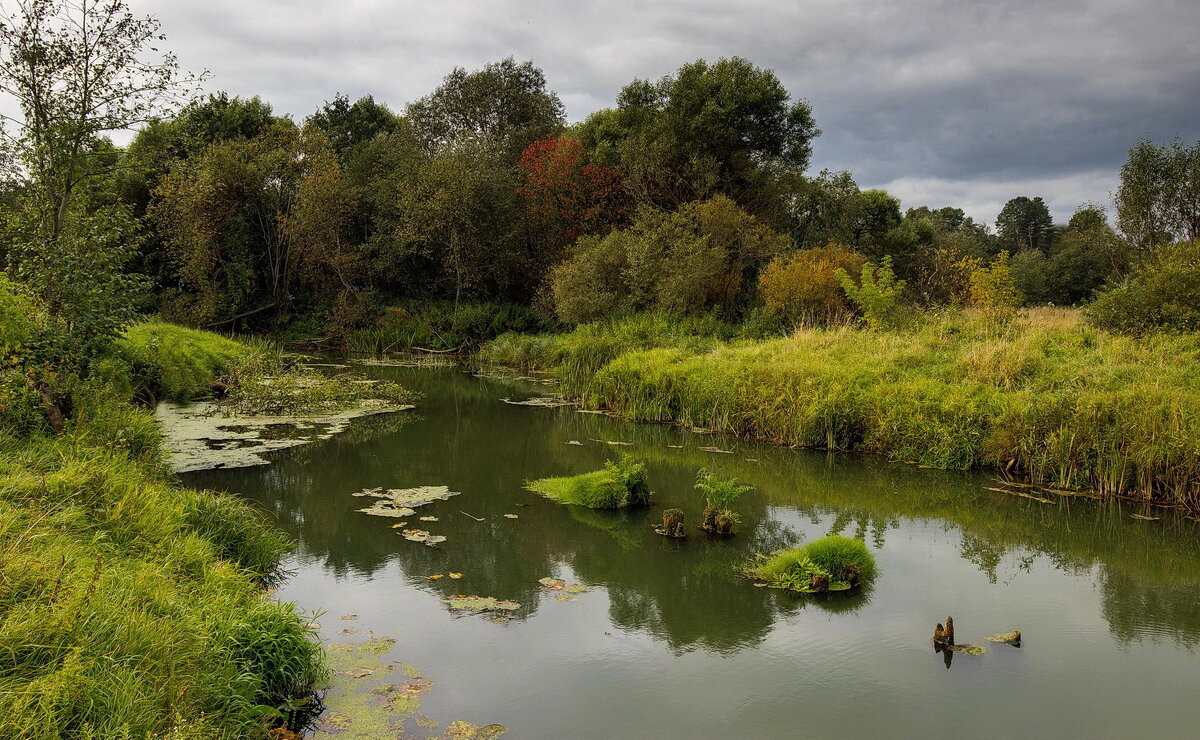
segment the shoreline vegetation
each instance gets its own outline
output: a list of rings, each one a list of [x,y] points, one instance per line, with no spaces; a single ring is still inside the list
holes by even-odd
[[[154,322],[135,325],[117,339],[112,353],[98,360],[92,380],[72,384],[63,429],[49,429],[39,408],[46,400],[22,385],[16,371],[0,369],[5,394],[0,402],[0,590],[0,736],[30,738],[87,737],[143,737],[196,738],[261,736],[313,708],[314,691],[326,677],[325,657],[308,619],[288,603],[275,601],[266,588],[278,578],[280,562],[294,545],[264,515],[234,495],[184,488],[171,474],[158,424],[146,406],[161,398],[184,402],[218,394],[244,417],[307,408],[331,411],[373,396],[406,401],[413,396],[394,384],[349,383],[289,364],[269,344],[240,342],[208,332]]]
[[[1193,508],[1200,504],[1200,340],[1194,336],[1157,334],[1139,338],[1112,334],[1086,325],[1070,309],[1031,309],[1000,330],[968,314],[947,312],[903,329],[875,332],[847,327],[805,328],[777,338],[738,339],[738,327],[648,314],[581,326],[568,333],[531,335],[505,334],[485,345],[477,357],[483,362],[529,370],[555,371],[565,395],[634,420],[697,426],[792,447],[876,453],[893,460],[946,469],[990,468],[1041,485]]]

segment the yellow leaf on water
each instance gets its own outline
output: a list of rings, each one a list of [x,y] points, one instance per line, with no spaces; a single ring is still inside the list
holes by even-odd
[[[462,578],[464,574],[462,573],[451,572],[450,574],[449,572],[449,577],[453,579],[458,579]]]
[[[444,575],[442,574],[437,574],[433,575],[427,576],[428,579],[433,580],[439,579],[444,577]]]

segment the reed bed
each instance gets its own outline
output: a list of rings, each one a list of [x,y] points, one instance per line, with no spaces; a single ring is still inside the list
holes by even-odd
[[[502,336],[482,348],[483,360],[525,368],[556,370],[567,394],[636,419],[700,426],[789,446],[877,453],[896,460],[950,469],[999,468],[1041,484],[1192,507],[1200,505],[1200,338],[1191,335],[1117,336],[1083,325],[1073,311],[1030,310],[1001,330],[960,312],[935,315],[901,331],[875,332],[851,328],[802,328],[787,337],[756,339],[706,334],[657,316],[581,326],[566,335]]]

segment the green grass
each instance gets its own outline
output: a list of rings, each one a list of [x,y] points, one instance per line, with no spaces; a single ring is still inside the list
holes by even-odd
[[[19,368],[0,372],[0,738],[263,738],[279,707],[305,696],[325,673],[323,655],[303,617],[261,590],[273,578],[291,543],[257,511],[231,495],[181,488],[171,477],[163,459],[161,434],[150,413],[129,403],[136,392],[147,401],[157,395],[184,399],[205,393],[217,376],[226,377],[263,352],[212,334],[156,323],[131,327],[116,354],[102,359],[86,381],[47,370],[56,390],[70,396],[70,414],[64,432],[50,435],[39,400],[25,392]]]
[[[787,337],[754,340],[698,331],[651,316],[583,326],[568,334],[527,336],[505,335],[484,347],[480,357],[493,363],[557,371],[567,394],[636,419],[701,426],[790,446],[878,453],[897,460],[950,469],[1003,468],[1024,474],[1038,484],[1092,490],[1164,503],[1200,506],[1200,336],[1121,337],[1082,325],[1073,311],[1031,310],[1001,331],[960,313],[934,315],[906,330],[875,332],[850,328],[802,329]]]
[[[630,506],[649,505],[651,498],[651,493],[646,483],[646,471],[644,463],[623,459],[616,462],[608,461],[602,470],[572,476],[547,478],[531,481],[526,485],[527,489],[564,504],[572,504],[594,509],[615,509]]]
[[[839,535],[830,535],[801,547],[784,550],[754,562],[745,569],[746,575],[779,588],[803,592],[812,592],[826,590],[845,590],[874,578],[877,572],[875,558],[861,540]]]
[[[110,379],[120,385],[120,365],[128,367],[130,395],[138,395],[147,400],[164,399],[187,401],[208,394],[213,380],[228,374],[253,351],[246,345],[211,332],[187,328],[163,322],[152,321],[131,326],[118,343],[121,363],[112,367]]]

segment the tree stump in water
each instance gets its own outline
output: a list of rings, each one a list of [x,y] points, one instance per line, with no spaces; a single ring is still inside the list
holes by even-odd
[[[734,519],[727,510],[721,510],[711,507],[706,507],[704,514],[704,520],[701,526],[702,529],[710,533],[725,536],[729,536],[733,534]]]
[[[952,616],[947,616],[944,628],[942,623],[937,623],[934,633],[933,639],[936,645],[954,645],[954,626]]]
[[[663,511],[662,522],[661,526],[653,528],[655,532],[663,536],[678,538],[682,538],[686,537],[684,521],[685,518],[683,510],[676,508],[671,508]]]
[[[827,591],[829,587],[829,578],[827,575],[819,574],[812,574],[810,577],[810,589],[814,591]]]

